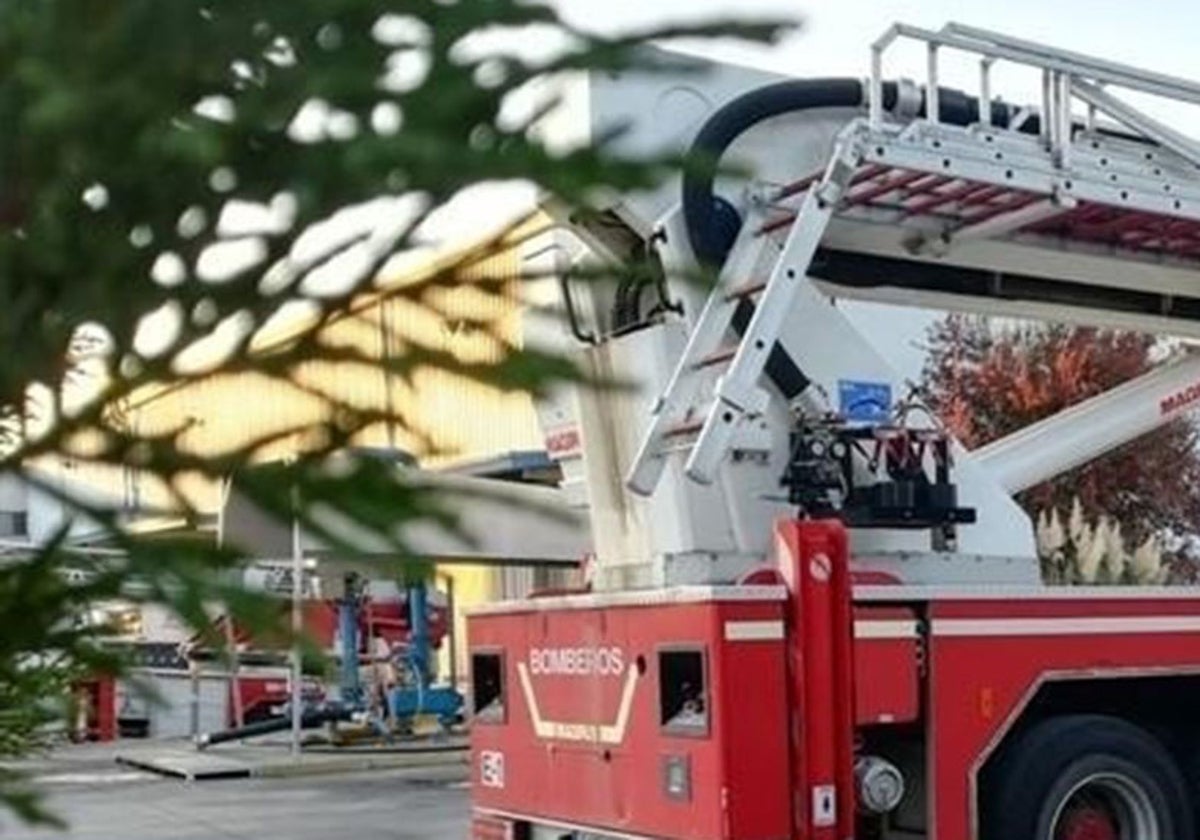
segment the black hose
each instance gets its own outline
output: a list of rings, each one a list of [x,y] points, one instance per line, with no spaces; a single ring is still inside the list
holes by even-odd
[[[863,84],[858,79],[814,79],[781,82],[755,89],[734,99],[716,111],[704,124],[692,142],[688,156],[695,163],[686,169],[682,182],[682,207],[689,243],[698,260],[703,264],[718,267],[723,263],[740,227],[740,217],[732,204],[714,193],[714,180],[721,158],[737,138],[758,123],[783,114],[823,107],[860,107],[864,102]],[[891,89],[894,99],[896,86],[892,84]]]
[[[229,741],[255,737],[289,730],[293,724],[290,716],[276,716],[237,727],[200,735],[195,743],[199,749]],[[301,728],[308,729],[320,726],[327,722],[350,720],[352,710],[338,706],[332,706],[320,709],[304,711],[301,721]]]

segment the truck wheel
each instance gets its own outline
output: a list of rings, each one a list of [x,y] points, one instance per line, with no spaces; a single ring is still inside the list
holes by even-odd
[[[1099,715],[1078,715],[1053,718],[1037,724],[1008,747],[987,781],[983,814],[985,840],[1175,840],[1194,837],[1192,814],[1182,774],[1166,750],[1149,734],[1122,719]]]

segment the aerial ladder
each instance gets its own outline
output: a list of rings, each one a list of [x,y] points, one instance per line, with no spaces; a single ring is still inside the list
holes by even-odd
[[[953,23],[937,33],[897,24],[872,47],[871,114],[845,128],[825,169],[755,197],[741,231],[653,415],[627,480],[631,491],[651,493],[669,454],[678,450],[678,438],[693,438],[685,471],[694,481],[709,483],[739,424],[761,413],[767,396],[758,382],[800,287],[834,215],[884,216],[907,233],[909,248],[949,250],[961,242],[1029,232],[1105,241],[1114,247],[1178,255],[1196,254],[1200,227],[1200,145],[1128,106],[1104,90],[1105,83],[1200,103],[1198,85],[1056,50]],[[964,127],[939,121],[938,51],[947,46],[981,54],[980,102],[991,102],[989,76],[993,62],[1001,58],[1042,69],[1045,81],[1039,134],[1022,134],[1020,121],[1004,130],[992,126],[988,107],[980,110],[978,123]],[[902,36],[924,42],[930,55],[925,120],[903,126],[884,122],[882,64],[886,47]],[[1138,140],[1097,133],[1096,118],[1109,117]],[[697,394],[705,370],[727,364],[709,394]],[[754,313],[739,337],[732,325],[734,315],[750,301]],[[1088,124],[1077,132],[1071,111],[1075,98],[1088,106]]]
[[[870,79],[767,84],[718,108],[694,136],[693,149],[720,157],[739,134],[759,126],[761,173],[736,206],[685,176],[680,202],[642,230],[624,207],[635,250],[652,248],[667,271],[705,263],[719,270],[709,290],[671,283],[651,316],[589,338],[583,361],[598,374],[641,374],[650,396],[579,395],[576,413],[600,572],[592,592],[486,606],[471,617],[473,836],[655,840],[904,838],[1068,840],[1194,838],[1200,785],[1200,731],[1186,711],[1200,698],[1200,593],[1175,587],[1049,587],[1039,582],[1031,524],[1011,496],[1182,416],[1200,402],[1200,360],[1186,352],[1149,374],[970,453],[928,417],[900,378],[839,311],[834,298],[861,297],[1124,327],[1191,337],[1200,336],[1200,143],[1127,104],[1118,90],[1200,105],[1198,83],[963,25],[950,23],[937,31],[896,24],[872,45]],[[993,98],[991,75],[1001,61],[1041,75],[1041,102],[1020,108]],[[885,81],[885,58],[898,40],[916,41],[928,56],[925,85]],[[979,67],[977,97],[940,87],[946,52],[967,54]],[[611,230],[580,229],[577,238],[611,258],[624,247]]]

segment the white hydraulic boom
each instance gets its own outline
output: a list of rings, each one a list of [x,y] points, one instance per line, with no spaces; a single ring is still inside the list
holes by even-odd
[[[1084,401],[971,452],[971,459],[994,475],[1009,492],[1016,493],[1081,465],[1177,418],[1200,405],[1200,356],[1190,355],[1166,364],[1111,390]]]

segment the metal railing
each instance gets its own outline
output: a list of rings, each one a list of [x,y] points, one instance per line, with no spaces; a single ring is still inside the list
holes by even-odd
[[[943,47],[979,55],[979,121],[987,127],[992,122],[990,73],[997,60],[1042,70],[1041,136],[1060,166],[1068,166],[1073,130],[1072,99],[1077,99],[1087,105],[1087,126],[1094,129],[1097,113],[1102,113],[1128,129],[1155,142],[1200,167],[1200,144],[1107,93],[1106,85],[1200,105],[1200,83],[956,23],[949,23],[938,31],[896,23],[871,45],[869,120],[872,130],[883,128],[883,72],[885,51],[900,38],[923,42],[927,48],[926,119],[936,125],[940,114],[939,79],[939,54]]]

